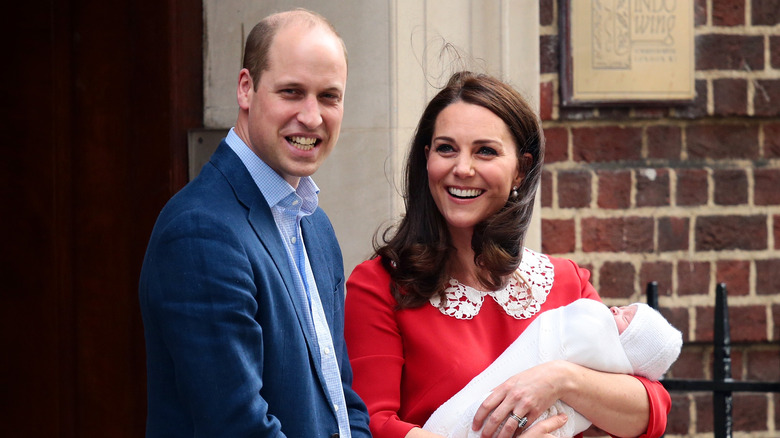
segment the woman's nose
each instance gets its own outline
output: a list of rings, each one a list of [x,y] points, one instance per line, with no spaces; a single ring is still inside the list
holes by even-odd
[[[457,161],[453,170],[454,175],[460,178],[468,177],[473,175],[474,173],[471,157],[466,155],[462,155]]]

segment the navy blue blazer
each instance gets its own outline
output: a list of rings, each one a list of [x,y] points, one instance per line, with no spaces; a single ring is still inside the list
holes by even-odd
[[[339,432],[333,405],[326,389],[313,334],[306,330],[304,301],[298,298],[288,264],[286,251],[267,203],[240,159],[223,140],[197,178],[170,199],[159,216],[152,233],[141,272],[139,294],[146,339],[148,395],[147,437],[328,437]],[[343,335],[344,301],[344,277],[342,256],[331,222],[320,208],[301,222],[303,237],[337,354],[353,437],[370,437],[366,407],[351,387],[352,375]]]

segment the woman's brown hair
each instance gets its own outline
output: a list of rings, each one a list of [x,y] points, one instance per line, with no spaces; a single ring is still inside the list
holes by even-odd
[[[406,212],[397,226],[385,230],[382,235],[383,245],[375,244],[376,255],[381,256],[384,267],[390,274],[392,282],[391,288],[400,308],[419,307],[438,292],[444,304],[444,290],[450,277],[445,265],[454,251],[446,224],[431,195],[428,182],[425,148],[431,141],[437,117],[444,108],[459,101],[484,107],[494,113],[506,123],[515,141],[521,174],[524,178],[517,190],[519,196],[510,198],[501,210],[475,227],[472,244],[475,254],[475,264],[479,267],[478,280],[493,291],[505,285],[505,279],[517,269],[522,257],[523,242],[530,222],[544,155],[544,142],[538,118],[522,96],[510,86],[492,76],[465,71],[455,73],[444,88],[431,100],[422,115],[412,142],[405,168],[403,195]],[[531,156],[531,161],[523,159],[526,153]]]

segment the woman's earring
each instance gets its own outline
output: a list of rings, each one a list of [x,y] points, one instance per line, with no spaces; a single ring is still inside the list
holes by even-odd
[[[519,195],[517,191],[517,186],[512,187],[511,198],[516,199],[517,199]]]

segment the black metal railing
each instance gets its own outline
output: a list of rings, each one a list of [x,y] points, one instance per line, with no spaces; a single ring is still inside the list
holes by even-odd
[[[731,438],[733,430],[732,397],[732,392],[754,392],[771,393],[780,392],[780,382],[733,381],[732,377],[731,356],[731,343],[726,284],[720,282],[716,289],[716,296],[713,346],[714,345],[713,380],[664,379],[660,381],[668,391],[688,392],[695,391],[713,392],[713,404],[714,438]],[[653,308],[658,309],[658,287],[657,282],[649,282],[646,289],[647,303]]]

